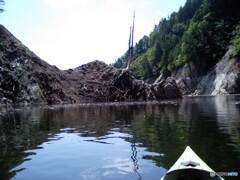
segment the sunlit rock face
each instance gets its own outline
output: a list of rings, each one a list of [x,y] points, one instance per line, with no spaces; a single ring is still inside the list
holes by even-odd
[[[122,101],[157,100],[168,98],[182,97],[176,85],[171,79],[154,85],[149,85],[142,81],[140,81],[131,76],[128,71],[120,70],[110,66],[100,61],[96,61],[80,66],[77,68],[64,71],[60,70],[56,66],[52,66],[42,60],[26,47],[10,33],[7,29],[0,25],[0,104],[7,104],[20,103],[27,104],[31,103],[56,104],[71,103],[94,102]]]
[[[219,63],[216,64],[213,69],[209,71],[206,75],[202,77],[196,89],[195,94],[209,94],[213,95],[224,94],[235,94],[240,93],[240,59],[235,58],[231,58],[230,54],[232,53],[234,47],[230,47],[228,51]]]
[[[229,46],[229,49],[221,60],[215,65],[211,67],[204,64],[199,65],[199,64],[192,62],[186,64],[181,68],[171,73],[171,77],[175,79],[179,88],[183,94],[202,95],[208,95],[231,94],[240,94],[240,58],[231,58],[231,54],[234,48]]]

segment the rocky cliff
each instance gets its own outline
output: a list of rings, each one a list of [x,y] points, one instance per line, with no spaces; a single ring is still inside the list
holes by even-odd
[[[199,81],[197,84],[196,89],[193,94],[208,94],[212,95],[227,94],[239,94],[240,92],[240,59],[231,57],[231,54],[233,50],[233,47],[230,47],[229,49],[221,61],[220,61],[211,69],[204,76],[200,77]]]
[[[235,57],[231,57],[231,54],[234,49],[235,48],[231,46],[222,59],[214,66],[205,71],[202,70],[203,64],[201,68],[200,65],[194,62],[187,63],[181,68],[177,70],[172,72],[170,76],[175,79],[183,94],[202,95],[208,95],[231,94],[240,94],[240,59]],[[162,74],[157,80],[166,78]]]
[[[168,98],[178,98],[182,96],[174,80],[171,78],[156,83],[151,85],[139,80],[135,79],[128,71],[114,68],[100,61],[94,61],[74,69],[63,71],[54,66],[50,65],[38,57],[13,36],[7,29],[0,25],[0,104],[25,103],[45,103],[49,104],[70,103],[93,102],[124,101],[157,100]]]

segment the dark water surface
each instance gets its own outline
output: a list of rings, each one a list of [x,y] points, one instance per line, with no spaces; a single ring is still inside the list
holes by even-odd
[[[142,179],[149,180],[159,180],[178,158],[188,144],[211,168],[218,172],[240,171],[240,96],[219,96],[217,97],[188,97],[178,101],[178,104],[147,104],[111,105],[102,104],[86,105],[48,106],[17,108],[8,113],[2,108],[0,118],[0,180],[96,180],[138,180]],[[240,177],[236,178],[231,177],[225,179],[240,179]]]

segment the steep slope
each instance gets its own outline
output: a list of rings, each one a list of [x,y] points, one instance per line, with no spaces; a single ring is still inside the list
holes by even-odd
[[[132,77],[128,72],[111,67],[100,61],[95,61],[79,67],[75,69],[71,69],[66,71],[60,71],[57,67],[49,65],[38,57],[13,36],[7,29],[0,25],[0,104],[25,103],[45,103],[49,104],[70,103],[95,102],[121,101],[138,100],[157,100],[167,98],[181,97],[181,95],[175,83],[171,79],[155,85],[149,85]]]
[[[176,80],[176,82],[181,90],[183,94],[204,95],[208,95],[231,94],[236,94],[240,93],[240,59],[231,55],[235,48],[231,46],[222,59],[214,66],[210,70],[200,76],[198,70],[198,66],[193,62],[185,64],[184,66],[175,71],[171,73],[171,77]],[[166,78],[162,76],[155,81],[164,80]]]
[[[219,62],[228,50],[230,45],[234,45],[235,50],[231,52],[230,56],[235,57],[237,60],[240,53],[240,28],[239,24],[240,20],[240,4],[234,0],[187,0],[185,5],[178,10],[180,11],[172,13],[168,18],[162,19],[158,25],[157,24],[149,37],[145,36],[138,42],[134,48],[134,57],[130,66],[133,73],[136,77],[153,82],[153,79],[167,77],[177,78],[182,91],[187,94],[194,93],[197,85],[202,77],[209,73]],[[127,60],[127,51],[124,56],[118,59],[115,64],[116,67],[124,67]],[[234,91],[225,91],[228,93],[240,93],[236,87]],[[197,91],[200,93],[210,93],[207,91]],[[182,81],[179,80],[179,76],[184,77]],[[219,88],[218,92],[223,92]],[[182,83],[186,84],[184,87]],[[229,60],[232,58],[226,58]],[[220,86],[215,87],[220,88]]]
[[[218,62],[207,74],[200,78],[195,91],[194,94],[209,94],[213,95],[224,94],[235,94],[240,93],[240,59],[231,57],[231,55],[234,49],[233,47],[230,47],[228,51],[225,55],[220,62]]]
[[[0,25],[0,92],[1,102],[18,103],[30,103],[28,102],[37,103],[53,103],[70,102],[73,100],[68,94],[74,95],[74,91],[69,90],[69,84],[64,75],[57,67],[51,66],[42,60],[38,57],[26,47],[10,33],[7,29]]]

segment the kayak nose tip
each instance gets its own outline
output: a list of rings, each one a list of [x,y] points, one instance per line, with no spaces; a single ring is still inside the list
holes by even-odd
[[[181,162],[181,166],[182,165],[186,167],[195,167],[200,166],[200,163],[191,161],[187,161],[185,162]]]

